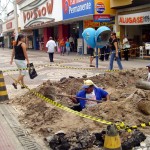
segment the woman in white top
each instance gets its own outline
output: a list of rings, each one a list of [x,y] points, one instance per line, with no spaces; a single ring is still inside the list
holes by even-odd
[[[127,62],[128,60],[128,50],[130,47],[129,41],[128,40],[126,36],[124,34],[123,36],[123,46],[124,54],[124,58]]]

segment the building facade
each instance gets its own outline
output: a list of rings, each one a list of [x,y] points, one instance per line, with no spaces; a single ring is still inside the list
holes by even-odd
[[[132,47],[132,48],[141,46],[145,46],[145,44],[150,43],[150,4],[148,0],[144,0],[140,1],[134,0],[133,1],[129,0],[124,2],[121,2],[116,0],[112,0],[111,3],[111,7],[117,9],[116,18],[116,31],[120,33],[119,34],[122,41],[123,35],[126,35],[128,38]],[[140,49],[135,50],[131,51],[131,55],[132,55],[135,57],[139,57],[140,55]],[[149,57],[150,59],[150,48],[146,48],[144,52],[144,57],[148,58]]]
[[[88,27],[92,27],[96,29],[101,25],[108,25],[113,31],[115,13],[114,9],[110,9],[110,0],[80,0],[76,1],[66,0],[17,0],[20,11],[21,32],[23,32],[26,36],[26,41],[28,48],[46,50],[45,45],[48,40],[49,36],[53,36],[56,41],[60,41],[63,37],[64,40],[69,39],[69,37],[73,37],[73,47],[72,51],[78,51],[79,48],[81,48],[85,55],[87,52],[87,48],[86,44],[83,40],[82,35],[83,30]]]

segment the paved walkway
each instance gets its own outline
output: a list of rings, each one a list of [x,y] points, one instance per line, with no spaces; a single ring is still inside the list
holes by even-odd
[[[6,104],[0,104],[0,137],[1,135],[0,142],[0,150],[41,150],[40,146],[33,140],[33,138],[27,135],[26,134],[25,130],[22,128],[16,117],[17,117],[17,113],[16,112],[10,105]]]

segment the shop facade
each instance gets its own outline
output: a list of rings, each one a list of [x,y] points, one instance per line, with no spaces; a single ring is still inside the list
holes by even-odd
[[[127,36],[130,42],[131,48],[138,48],[135,50],[131,50],[130,55],[134,57],[139,57],[141,56],[140,52],[141,53],[140,49],[137,47],[144,46],[144,57],[149,57],[150,59],[150,49],[145,47],[148,44],[150,44],[150,9],[150,5],[142,5],[144,6],[140,6],[132,8],[122,9],[123,10],[118,10],[118,17],[117,15],[118,21],[118,23],[120,35],[121,40],[123,37],[121,36],[125,35]]]
[[[91,26],[89,27],[94,27],[96,30],[100,25],[105,25],[109,27],[113,30],[114,26],[114,24],[112,24],[111,18],[115,16],[115,11],[112,9],[110,9],[110,0],[79,0],[75,1],[67,0],[36,0],[38,1],[30,0],[20,0],[22,1],[18,1],[18,3],[20,11],[20,16],[21,16],[19,21],[21,25],[21,32],[25,34],[26,35],[26,39],[27,47],[30,48],[37,50],[41,49],[42,50],[46,50],[45,45],[49,38],[49,36],[51,36],[57,41],[61,40],[63,38],[64,40],[71,39],[72,39],[73,46],[72,51],[78,51],[82,49],[82,53],[87,54],[87,48],[86,44],[83,40],[82,34],[85,27],[86,21],[90,21],[95,22],[96,26]],[[94,19],[96,18],[97,20]]]
[[[75,43],[74,41],[76,51],[80,52],[81,48],[82,50],[82,54],[86,54],[88,53],[87,46],[86,42],[84,41],[82,36],[83,30],[90,27],[96,29],[101,26],[104,25],[105,25],[111,28],[111,30],[113,30],[115,14],[116,13],[114,9],[110,9],[110,0],[89,0],[71,1],[62,0],[63,6],[63,21],[67,23],[64,23],[69,26],[70,30],[69,32],[69,36],[73,36]]]
[[[15,19],[13,18],[9,20],[5,22],[4,22],[2,27],[3,29],[4,42],[4,46],[7,48],[12,48],[13,47],[12,43],[15,38],[15,32],[14,34],[15,28]]]
[[[51,35],[55,40],[57,38],[58,34],[59,26],[59,22],[62,21],[62,6],[60,0],[36,0],[38,1],[30,0],[25,1],[22,3],[18,3],[20,11],[20,15],[21,15],[20,19],[21,25],[21,31],[25,36],[26,34],[26,39],[28,48],[31,48],[37,50],[46,50],[45,46]]]

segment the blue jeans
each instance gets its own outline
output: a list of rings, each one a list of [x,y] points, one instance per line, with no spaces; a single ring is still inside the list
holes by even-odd
[[[113,65],[114,59],[116,55],[116,53],[114,49],[111,54],[110,59],[109,70],[112,70],[113,69]],[[119,53],[118,52],[118,57],[116,57],[116,59],[119,69],[122,70],[123,68],[119,57]]]

